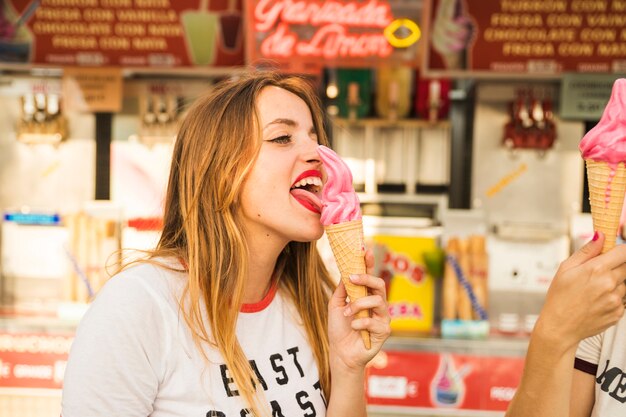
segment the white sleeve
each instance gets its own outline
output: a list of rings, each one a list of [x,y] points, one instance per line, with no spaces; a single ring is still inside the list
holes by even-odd
[[[600,357],[603,337],[605,333],[600,333],[600,334],[590,337],[581,341],[578,346],[577,351],[575,356],[579,359],[584,361],[590,364],[597,365],[599,364]]]
[[[159,385],[166,371],[166,358],[170,341],[167,325],[157,294],[129,271],[112,278],[99,293],[78,327],[71,349],[65,373],[62,402],[62,417],[101,417],[145,417],[151,414]],[[157,269],[151,269],[158,275]]]

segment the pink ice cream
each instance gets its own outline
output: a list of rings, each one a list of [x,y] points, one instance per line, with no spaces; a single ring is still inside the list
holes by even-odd
[[[353,179],[350,169],[342,159],[332,150],[324,146],[319,146],[318,151],[323,163],[327,176],[326,182],[322,191],[322,198],[321,223],[326,226],[362,219],[359,200],[352,184]]]
[[[622,162],[626,163],[626,79],[617,79],[614,83],[611,96],[602,116],[598,124],[589,131],[582,139],[579,146],[583,158],[587,160],[600,161],[604,161],[608,163],[611,168],[615,169],[618,163]]]

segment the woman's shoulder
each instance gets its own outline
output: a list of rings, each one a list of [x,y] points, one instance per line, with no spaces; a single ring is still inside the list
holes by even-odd
[[[146,261],[140,261],[128,267],[110,278],[104,286],[96,296],[96,300],[103,298],[114,298],[117,303],[123,302],[144,303],[148,300],[168,300],[180,293],[185,284],[187,275],[180,266],[168,259],[155,259]]]

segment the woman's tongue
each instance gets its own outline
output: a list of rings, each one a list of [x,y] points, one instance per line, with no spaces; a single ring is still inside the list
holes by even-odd
[[[295,188],[290,191],[291,195],[302,205],[306,208],[316,213],[321,213],[322,204],[318,197],[313,193],[300,188]]]

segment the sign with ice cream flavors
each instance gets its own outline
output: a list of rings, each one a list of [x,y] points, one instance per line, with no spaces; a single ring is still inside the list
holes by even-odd
[[[592,1],[570,0],[537,1],[525,0],[486,0],[480,1],[458,0],[426,0],[424,13],[428,18],[423,32],[427,35],[426,72],[464,76],[492,76],[496,73],[515,74],[558,74],[565,72],[626,73],[626,0],[596,0]]]
[[[321,68],[330,66],[341,67],[372,67],[384,64],[394,63],[417,67],[419,63],[422,33],[419,25],[421,21],[421,2],[413,1],[379,0],[252,0],[246,3],[247,34],[246,51],[246,62],[255,65],[270,65],[286,71],[312,73],[319,72]]]
[[[28,63],[67,66],[178,67],[190,67],[234,66],[243,64],[242,0],[7,0],[0,3],[0,63]]]

